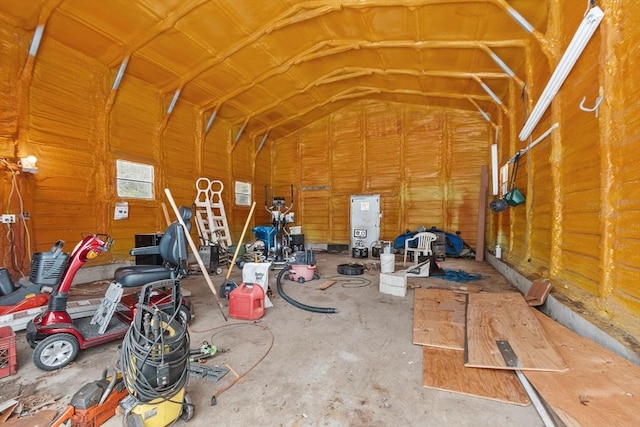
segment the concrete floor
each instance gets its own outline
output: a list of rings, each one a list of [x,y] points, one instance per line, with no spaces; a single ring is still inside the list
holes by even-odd
[[[284,291],[294,299],[309,305],[338,308],[338,314],[313,313],[291,306],[276,293],[275,270],[270,279],[273,307],[267,309],[263,318],[255,322],[230,319],[226,323],[202,274],[193,274],[183,280],[183,289],[191,292],[190,298],[195,307],[195,317],[190,325],[191,348],[197,347],[204,341],[229,350],[210,359],[207,365],[227,365],[244,377],[220,394],[235,378],[231,372],[217,383],[206,379],[189,379],[187,390],[195,405],[195,416],[188,422],[180,420],[174,425],[207,426],[491,426],[543,426],[533,406],[518,406],[422,387],[422,347],[412,344],[413,306],[413,290],[409,289],[405,298],[379,293],[379,260],[355,260],[348,254],[331,254],[316,252],[318,273],[337,282],[326,290],[316,290],[319,279],[301,284],[290,281],[283,282]],[[3,397],[21,385],[22,396],[32,395],[36,402],[58,399],[48,409],[62,409],[81,385],[99,377],[106,366],[115,366],[118,342],[82,352],[74,363],[57,372],[49,373],[37,370],[31,360],[31,352],[23,332],[17,332],[18,374],[0,380]],[[448,259],[440,264],[444,267],[482,274],[482,280],[472,282],[491,292],[512,291],[516,289],[489,264],[463,259]],[[362,276],[339,276],[336,265],[364,261],[369,269]],[[433,277],[410,281],[416,286],[446,286],[454,283]],[[122,425],[122,416],[115,416],[104,425],[113,427]],[[242,273],[235,268],[231,278],[240,283]],[[223,281],[225,276],[211,276],[217,288]],[[212,395],[218,391],[217,406],[210,405]],[[396,270],[402,269],[402,260],[397,256]]]

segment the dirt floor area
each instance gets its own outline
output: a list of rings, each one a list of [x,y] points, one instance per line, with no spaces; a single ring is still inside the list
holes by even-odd
[[[348,253],[336,254],[316,252],[318,279],[302,283],[283,281],[283,288],[290,297],[307,305],[337,308],[336,314],[316,313],[300,309],[285,301],[276,290],[276,270],[272,271],[269,283],[273,307],[267,308],[263,317],[256,321],[225,320],[202,274],[194,273],[183,280],[182,285],[194,306],[195,316],[190,325],[191,348],[199,347],[205,341],[227,351],[217,354],[202,365],[228,367],[231,371],[217,382],[211,379],[190,377],[187,390],[195,406],[194,416],[190,421],[178,420],[175,425],[208,426],[486,426],[543,426],[534,407],[513,405],[465,395],[425,388],[422,383],[422,347],[412,343],[413,287],[449,287],[461,284],[434,277],[410,279],[406,298],[379,293],[380,261],[372,259],[353,259]],[[18,374],[0,380],[0,401],[20,397],[24,413],[47,414],[45,410],[60,411],[68,404],[72,395],[86,382],[100,378],[105,367],[114,366],[118,358],[118,342],[81,352],[74,362],[59,371],[47,373],[37,369],[31,359],[32,351],[26,343],[25,332],[17,332]],[[509,282],[487,263],[466,259],[447,259],[440,263],[442,267],[481,275],[481,279],[470,282],[488,292],[514,291]],[[363,275],[346,276],[337,274],[338,264],[362,262],[367,268]],[[91,297],[101,285],[91,287],[83,286],[74,287],[75,297]],[[123,416],[115,415],[105,426],[123,426]],[[224,274],[211,276],[216,288],[224,281]],[[316,288],[328,279],[336,282],[323,291]],[[230,279],[241,282],[241,271],[235,268]],[[396,256],[396,271],[403,268],[401,256]],[[227,315],[227,300],[222,300]],[[210,405],[215,394],[216,406]],[[27,425],[37,425],[34,418]]]

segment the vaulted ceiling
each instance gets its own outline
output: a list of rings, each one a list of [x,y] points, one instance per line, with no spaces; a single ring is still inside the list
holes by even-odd
[[[214,115],[255,134],[286,135],[354,101],[376,99],[431,106],[490,112],[512,108],[507,103],[510,85],[520,91],[526,80],[526,48],[535,36],[546,31],[549,2],[525,0],[332,0],[16,0],[0,2],[0,12],[31,32],[45,22],[43,39],[52,38],[95,59],[112,70],[115,82],[119,70],[123,79],[134,77],[158,88],[174,106],[186,100],[194,104],[209,118]]]

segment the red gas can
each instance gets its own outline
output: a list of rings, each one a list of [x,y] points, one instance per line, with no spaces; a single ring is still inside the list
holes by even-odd
[[[240,285],[229,293],[229,317],[244,320],[255,320],[261,318],[264,314],[264,289],[258,284],[249,284],[241,283]]]

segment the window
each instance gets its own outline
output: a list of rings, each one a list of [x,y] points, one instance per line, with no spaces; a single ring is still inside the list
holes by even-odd
[[[154,199],[154,166],[121,160],[116,160],[117,196],[125,198],[148,199]]]
[[[241,182],[235,181],[235,201],[236,205],[243,206],[251,206],[251,183],[245,182]]]

